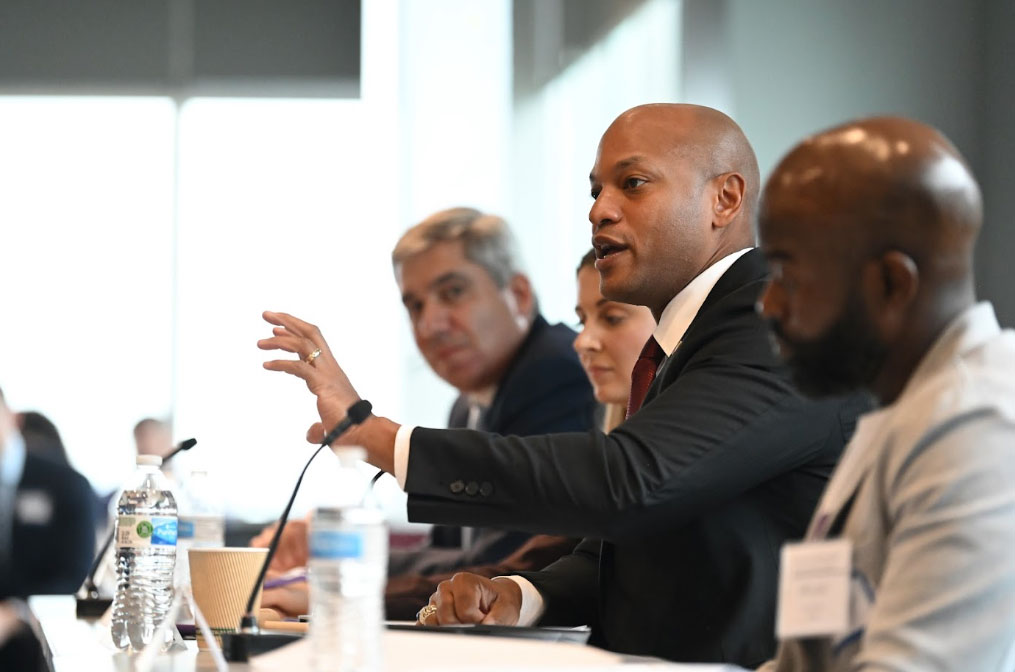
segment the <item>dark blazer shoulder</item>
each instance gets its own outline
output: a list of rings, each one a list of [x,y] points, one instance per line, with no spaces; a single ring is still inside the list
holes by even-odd
[[[788,393],[793,394],[787,370],[772,348],[764,320],[756,312],[755,305],[767,280],[767,267],[758,249],[752,249],[741,256],[717,281],[686,330],[676,350],[668,357],[647,396],[646,403],[659,395],[661,391],[687,370],[701,364],[718,360],[743,365],[758,371],[762,371]]]
[[[530,330],[501,383],[485,418],[486,430],[501,434],[536,434],[589,429],[593,426],[596,404],[591,387],[572,346],[576,333],[563,324],[550,325],[541,315],[537,315]]]
[[[22,475],[17,488],[17,502],[32,501],[31,512],[22,512],[20,503],[15,506],[16,511],[12,527],[12,538],[14,550],[12,576],[0,577],[0,596],[13,595],[72,593],[79,587],[91,563],[94,547],[93,493],[87,480],[71,467],[34,454],[26,454]]]
[[[760,296],[760,291],[768,277],[768,267],[761,252],[756,248],[752,248],[735,261],[718,280],[704,301],[698,314],[707,313],[708,309],[718,302],[731,297],[730,295],[754,292]]]

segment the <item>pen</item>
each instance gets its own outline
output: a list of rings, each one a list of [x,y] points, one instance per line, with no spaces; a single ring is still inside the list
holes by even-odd
[[[306,582],[307,578],[305,573],[302,572],[295,575],[287,576],[265,581],[263,588],[267,590],[281,587],[297,583]]]

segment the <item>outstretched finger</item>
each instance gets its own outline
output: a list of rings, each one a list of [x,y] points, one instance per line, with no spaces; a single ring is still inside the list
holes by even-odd
[[[314,374],[315,369],[301,360],[271,360],[262,363],[263,369],[288,373],[307,381]]]
[[[314,350],[314,346],[308,342],[307,339],[290,334],[284,334],[258,340],[256,345],[263,350],[282,350],[301,355],[301,358],[305,356],[304,350],[308,353]]]
[[[308,430],[306,436],[307,441],[314,444],[319,444],[324,441],[325,433],[325,429],[323,424],[319,422],[315,422]]]
[[[317,326],[286,313],[270,311],[265,311],[262,316],[266,321],[277,326],[283,327],[298,336],[308,339],[314,343],[316,347],[325,348],[326,344],[320,331]]]

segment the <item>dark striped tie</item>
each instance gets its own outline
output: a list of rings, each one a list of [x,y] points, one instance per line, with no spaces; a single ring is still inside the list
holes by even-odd
[[[632,386],[627,408],[626,418],[628,418],[640,409],[660,365],[665,358],[666,354],[653,336],[650,336],[636,362],[632,372]]]

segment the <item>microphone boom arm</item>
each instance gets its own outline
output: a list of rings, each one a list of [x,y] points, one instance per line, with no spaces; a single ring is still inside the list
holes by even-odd
[[[281,516],[277,527],[268,547],[268,552],[252,588],[241,623],[241,632],[257,632],[257,621],[255,616],[252,612],[254,603],[267,571],[276,551],[290,512],[305,474],[310,465],[323,448],[328,446],[348,430],[351,426],[362,423],[370,414],[372,407],[369,401],[360,399],[348,409],[346,417],[335,426],[326,436],[305,465],[297,481],[291,496]]]

